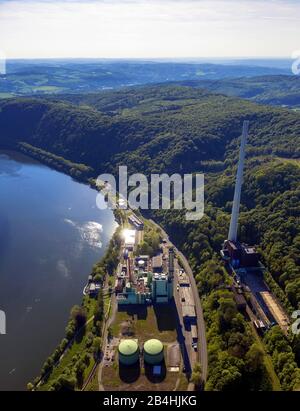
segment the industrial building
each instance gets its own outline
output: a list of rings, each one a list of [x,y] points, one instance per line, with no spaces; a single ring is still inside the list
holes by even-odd
[[[192,322],[197,319],[196,318],[196,313],[194,299],[192,293],[191,287],[181,286],[179,289],[179,294],[182,307],[182,312],[183,318],[185,322]]]
[[[86,292],[92,297],[96,297],[98,295],[101,285],[100,287],[100,283],[98,283],[91,281],[85,288]]]
[[[263,300],[271,314],[277,323],[286,334],[288,333],[289,326],[290,324],[288,316],[287,316],[282,308],[275,298],[270,292],[266,291],[261,291],[260,294]]]
[[[136,230],[126,229],[123,231],[125,249],[126,249],[129,251],[133,251],[136,243]]]
[[[163,269],[163,264],[162,255],[161,253],[158,255],[153,257],[152,260],[152,271],[156,273],[161,273]]]
[[[191,324],[195,323],[196,319],[196,312],[194,299],[191,288],[189,279],[187,275],[184,271],[180,270],[178,277],[178,284],[177,291],[179,294],[180,301],[182,309],[182,315],[185,323]]]
[[[118,347],[119,361],[121,364],[126,365],[132,365],[136,363],[139,359],[139,348],[137,340],[131,339],[125,339],[120,342],[120,343]]]
[[[154,365],[160,364],[163,361],[164,357],[164,347],[161,341],[157,339],[151,339],[147,341],[146,341],[143,348],[144,358],[144,360],[147,364]]]
[[[159,303],[167,303],[169,300],[169,292],[168,287],[169,283],[166,274],[156,273],[153,274],[152,289],[152,298],[154,302]]]
[[[141,255],[135,258],[135,263],[138,269],[141,270],[147,271],[149,268],[149,256],[147,255]]]
[[[117,279],[115,285],[115,291],[117,295],[117,301],[118,305],[135,304],[158,304],[167,303],[173,298],[173,276],[174,254],[172,249],[169,254],[169,258],[168,271],[163,273],[162,254],[159,254],[151,259],[148,255],[141,255],[134,258],[130,258],[126,259],[126,265],[122,271],[117,273]]]
[[[135,214],[131,214],[128,218],[129,223],[133,226],[134,226],[136,230],[143,230],[144,226],[144,224]]]
[[[224,246],[221,252],[223,259],[229,261],[233,268],[252,267],[259,267],[259,256],[254,247],[252,245],[251,247],[245,244],[242,244],[237,241],[226,240],[224,243]]]
[[[134,284],[127,282],[125,287],[122,292],[117,294],[117,305],[143,304],[150,304],[152,300],[152,294],[151,290],[148,286],[148,277],[144,277],[138,279],[136,284]]]

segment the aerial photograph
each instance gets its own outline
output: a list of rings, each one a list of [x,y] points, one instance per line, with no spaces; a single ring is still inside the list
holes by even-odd
[[[197,407],[211,391],[251,396],[258,392],[300,392],[300,0],[0,0],[0,392],[24,392],[25,398],[55,398],[57,392],[71,399],[71,392],[86,391],[75,400],[87,405],[90,397],[102,407],[175,406]]]

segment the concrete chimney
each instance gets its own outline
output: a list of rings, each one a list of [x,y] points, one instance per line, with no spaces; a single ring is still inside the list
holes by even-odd
[[[233,204],[230,225],[228,237],[228,240],[235,242],[237,241],[238,220],[240,204],[242,183],[243,181],[243,176],[245,153],[245,148],[247,140],[248,134],[249,121],[244,121],[239,156],[239,160],[237,172]]]

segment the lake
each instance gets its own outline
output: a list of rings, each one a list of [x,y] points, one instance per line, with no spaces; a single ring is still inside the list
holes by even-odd
[[[71,178],[18,153],[0,151],[0,309],[6,313],[6,335],[0,335],[0,390],[24,390],[28,382],[38,375],[44,362],[64,336],[64,332],[72,305],[81,303],[83,288],[94,263],[101,258],[117,225],[111,210],[99,210],[96,206],[96,191],[84,184],[78,183]]]

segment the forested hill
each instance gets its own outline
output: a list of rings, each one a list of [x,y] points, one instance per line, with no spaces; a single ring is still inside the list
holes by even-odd
[[[219,93],[231,96],[240,97],[264,104],[293,107],[300,108],[300,76],[293,75],[289,76],[285,75],[268,75],[266,76],[260,76],[237,78],[230,79],[208,80],[189,81],[181,83],[182,84],[197,87],[205,88],[215,93]]]
[[[251,123],[249,145],[248,151],[251,156],[270,154],[290,158],[299,158],[300,114],[285,110],[258,105],[239,99],[213,94],[201,89],[179,86],[166,85],[138,87],[120,91],[103,93],[93,97],[93,106],[77,106],[64,102],[35,99],[19,99],[3,100],[0,104],[0,144],[12,144],[18,141],[23,141],[75,162],[83,163],[94,168],[95,172],[112,170],[117,164],[128,164],[130,171],[147,172],[167,172],[212,171],[221,170],[231,162],[231,144],[240,135],[243,119],[249,119]]]
[[[174,87],[180,86],[205,89],[213,93],[222,94],[233,97],[238,97],[262,104],[288,107],[296,110],[300,108],[300,76],[292,75],[265,75],[263,76],[212,79],[205,78],[201,79],[184,80],[166,83]],[[101,110],[107,110],[122,106],[131,102],[123,100],[124,93],[132,96],[132,103],[143,97],[142,93],[139,97],[136,92],[137,87],[131,89],[129,88],[114,93],[110,92],[80,94],[63,94],[59,96],[59,99],[84,105],[89,105]],[[141,86],[141,90],[146,89]],[[120,97],[120,101],[118,103],[118,97]],[[114,95],[115,99],[111,100]],[[108,107],[106,103],[109,103]]]
[[[130,172],[157,172],[180,173],[205,171],[205,195],[206,199],[205,216],[201,221],[187,222],[182,212],[177,210],[158,211],[155,215],[190,261],[203,302],[208,343],[209,373],[206,390],[241,390],[298,389],[300,385],[300,337],[286,338],[276,326],[264,336],[265,345],[258,345],[248,323],[238,311],[231,292],[227,289],[230,282],[217,254],[227,235],[238,151],[238,141],[244,119],[250,119],[250,128],[245,179],[243,190],[239,236],[242,241],[259,245],[262,260],[268,269],[266,276],[269,285],[289,312],[299,307],[300,295],[300,171],[300,114],[290,110],[255,104],[238,98],[212,94],[199,88],[174,85],[159,85],[133,88],[87,96],[73,96],[71,100],[80,104],[73,105],[69,102],[37,99],[13,99],[0,101],[0,147],[14,147],[19,142],[34,155],[54,166],[63,161],[68,172],[84,173],[115,172],[117,165],[127,165]]]

